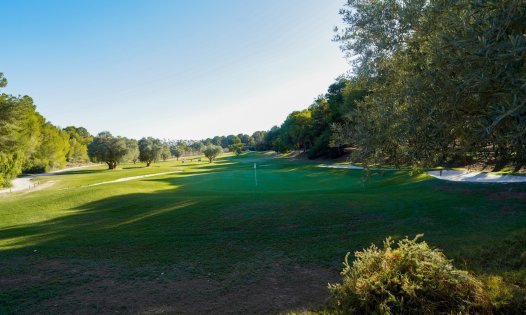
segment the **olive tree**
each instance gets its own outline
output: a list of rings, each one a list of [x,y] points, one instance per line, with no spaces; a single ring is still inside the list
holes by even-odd
[[[176,145],[171,145],[170,147],[170,151],[172,156],[176,157],[177,160],[183,153],[183,152],[182,148]]]
[[[109,169],[115,169],[118,163],[122,162],[124,158],[128,152],[128,148],[126,138],[122,137],[114,137],[109,131],[105,131],[98,134],[88,146],[88,153],[90,157],[93,162],[99,162],[106,163]]]
[[[208,158],[210,163],[220,154],[221,154],[223,150],[222,149],[220,146],[214,145],[210,145],[206,147],[205,148],[203,152],[205,156],[206,157]]]
[[[139,147],[139,159],[141,162],[145,162],[147,167],[149,167],[153,161],[154,162],[159,161],[163,148],[163,144],[161,140],[150,137],[146,138],[141,138],[138,143]]]

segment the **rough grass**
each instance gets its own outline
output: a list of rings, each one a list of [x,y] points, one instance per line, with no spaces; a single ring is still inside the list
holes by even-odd
[[[211,164],[203,162],[183,164],[176,160],[154,164],[148,168],[138,165],[122,165],[121,169],[112,171],[99,167],[41,178],[41,182],[52,180],[56,182],[52,187],[32,193],[0,196],[0,312],[53,312],[58,309],[89,313],[93,311],[174,312],[181,311],[277,312],[323,304],[325,297],[321,293],[317,299],[306,294],[318,283],[319,292],[324,292],[330,277],[339,274],[342,259],[348,251],[359,250],[388,236],[401,236],[425,233],[427,243],[440,248],[460,267],[494,275],[518,271],[521,255],[526,249],[509,249],[503,240],[520,236],[526,225],[526,184],[479,184],[442,182],[424,175],[412,177],[403,171],[374,174],[364,183],[361,171],[318,168],[311,162],[280,158],[268,154],[250,153],[239,157],[227,156]],[[173,171],[185,172],[91,187],[87,185],[126,177]],[[498,254],[481,259],[478,255],[502,247],[515,263],[499,268]],[[186,281],[202,281],[186,299],[181,299],[180,287]],[[91,299],[77,292],[82,288],[100,292],[101,296]],[[284,276],[294,271],[299,275],[313,273],[307,282]],[[149,289],[138,295],[132,284],[147,281]],[[60,269],[87,270],[85,278],[73,272],[61,273]],[[258,163],[258,187],[254,183],[254,162]],[[113,281],[113,285],[95,286],[104,279]],[[152,291],[157,286],[161,292],[156,300]],[[162,283],[174,294],[165,296]],[[44,267],[51,261],[59,261],[61,265]],[[224,303],[214,304],[220,297],[229,297]],[[185,300],[195,301],[200,307],[185,304]],[[88,271],[100,268],[100,274],[92,275]],[[119,290],[114,298],[108,293]]]

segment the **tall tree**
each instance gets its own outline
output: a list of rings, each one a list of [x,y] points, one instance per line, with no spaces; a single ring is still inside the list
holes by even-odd
[[[17,176],[22,170],[23,165],[28,155],[32,152],[38,144],[38,140],[40,136],[40,120],[36,113],[34,104],[32,99],[28,96],[16,97],[2,93],[0,96],[0,186],[6,187],[10,185],[11,180]],[[6,78],[0,72],[0,88],[6,87],[7,83]]]
[[[526,89],[526,39],[524,35],[526,16],[523,0],[484,1],[405,1],[385,0],[379,1],[349,0],[346,8],[341,11],[346,27],[336,37],[342,48],[356,63],[356,74],[365,80],[370,94],[357,106],[352,115],[354,129],[352,139],[360,149],[355,152],[358,158],[377,163],[409,164],[418,168],[455,162],[470,163],[479,160],[500,165],[512,163],[519,167],[526,162]]]

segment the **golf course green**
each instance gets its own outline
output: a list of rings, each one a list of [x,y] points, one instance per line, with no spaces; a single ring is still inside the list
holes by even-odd
[[[367,179],[360,170],[332,169],[317,167],[322,162],[288,158],[269,153],[247,153],[240,156],[225,155],[214,162],[170,160],[145,167],[141,164],[123,164],[116,170],[107,170],[105,166],[95,166],[38,178],[39,184],[54,182],[44,190],[0,195],[0,313],[21,311],[51,313],[58,308],[61,312],[88,313],[96,312],[195,313],[217,312],[252,313],[284,312],[323,305],[328,282],[338,281],[344,255],[379,242],[388,236],[401,237],[424,233],[424,241],[440,249],[459,266],[480,274],[505,274],[513,271],[525,247],[509,245],[526,233],[526,184],[485,184],[444,182],[423,174],[411,175],[406,171],[373,172]],[[114,182],[120,179],[158,173],[165,174]]]

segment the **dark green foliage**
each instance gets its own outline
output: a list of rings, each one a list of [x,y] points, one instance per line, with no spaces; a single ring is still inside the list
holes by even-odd
[[[520,168],[526,161],[526,66],[526,39],[523,35],[526,27],[526,7],[522,0],[486,1],[402,1],[385,0],[379,1],[349,0],[341,13],[346,26],[336,37],[343,50],[355,63],[355,74],[371,92],[355,109],[349,112],[350,142],[356,145],[355,158],[371,163],[408,164],[418,168],[455,163],[462,164],[479,161],[494,163],[498,169],[509,162]]]
[[[418,236],[414,239],[401,239],[394,247],[394,242],[389,238],[384,241],[383,248],[379,248],[374,245],[364,250],[355,253],[356,258],[351,264],[348,260],[349,254],[345,258],[345,267],[342,272],[343,282],[329,286],[332,294],[332,305],[337,313],[368,314],[427,314],[490,313],[491,309],[490,297],[482,282],[467,272],[456,269],[440,250],[431,248],[424,242],[417,242]]]
[[[28,173],[45,171],[55,168],[59,168],[65,165],[70,156],[82,156],[85,160],[86,154],[86,142],[73,141],[68,132],[60,129],[48,122],[38,113],[32,99],[28,96],[16,97],[5,94],[0,94],[0,187],[9,186],[11,180],[23,171]],[[0,87],[4,87],[8,82],[0,72]],[[80,154],[71,154],[72,148]]]
[[[162,144],[161,157],[163,161],[165,161],[172,156],[171,153],[170,147],[168,143],[164,143]]]
[[[146,138],[143,138],[138,141],[139,151],[139,160],[146,163],[146,166],[150,166],[152,162],[156,162],[160,160],[162,156],[163,150],[164,149],[163,144],[161,140],[150,137]]]
[[[26,158],[35,148],[37,144],[39,122],[36,115],[35,107],[31,98],[26,96],[22,97],[14,97],[4,94],[0,94],[0,186],[9,186],[11,179],[15,178],[21,171]],[[1,74],[0,77],[5,80]]]
[[[205,147],[205,149],[203,150],[204,156],[208,158],[210,163],[212,163],[213,160],[222,153],[223,149],[219,146],[213,145],[212,145]]]
[[[89,156],[93,162],[99,162],[106,163],[109,169],[115,169],[117,166],[117,164],[123,161],[128,152],[128,146],[127,139],[122,137],[116,137],[112,136],[110,132],[105,131],[98,134],[93,140],[90,144],[88,148]]]
[[[131,162],[135,164],[138,161],[139,157],[139,149],[137,140],[133,139],[125,139],[126,143],[127,150],[126,154],[123,158],[123,161],[127,162]]]
[[[171,144],[170,147],[170,152],[172,156],[176,157],[177,161],[182,154],[183,154],[183,150],[178,146],[175,144]]]

